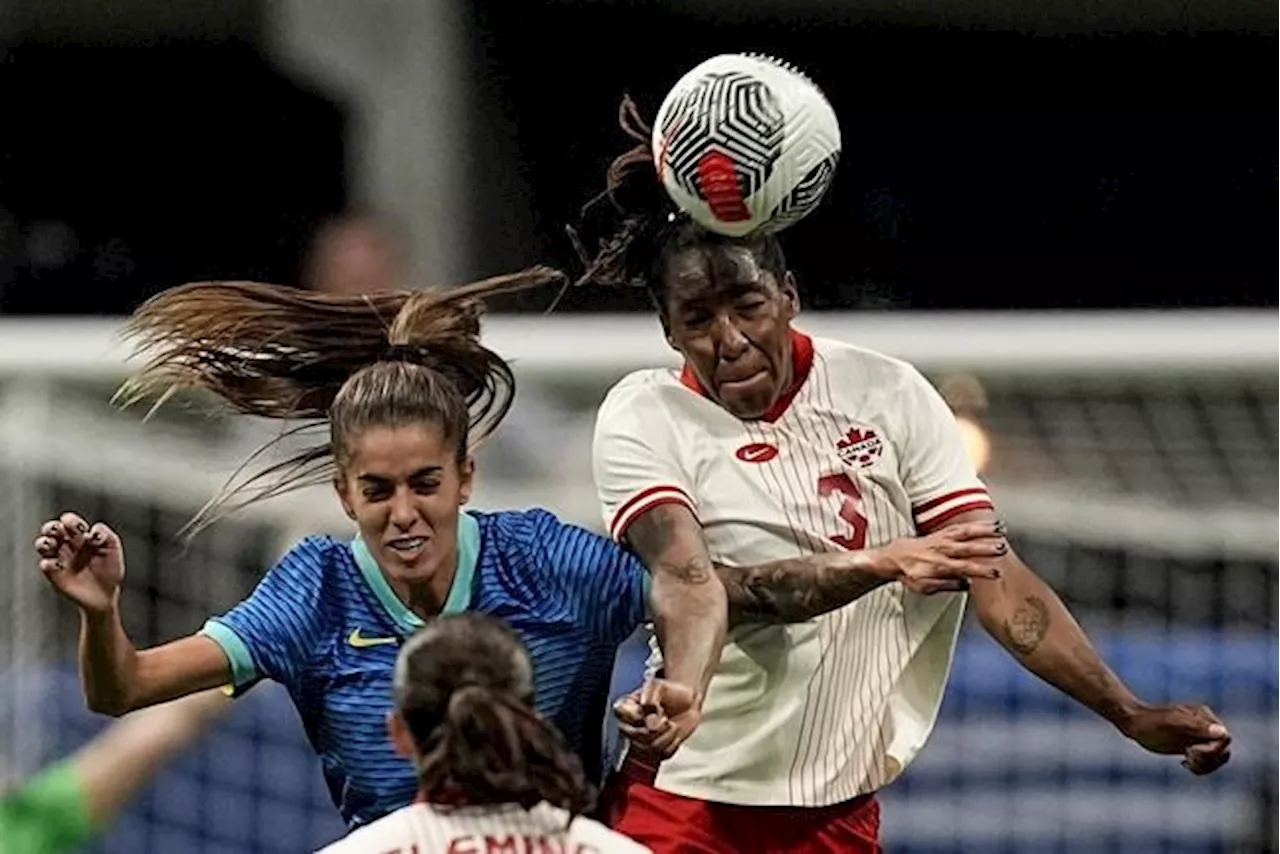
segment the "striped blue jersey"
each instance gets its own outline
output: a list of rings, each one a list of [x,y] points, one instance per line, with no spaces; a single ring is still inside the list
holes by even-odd
[[[211,619],[202,630],[226,652],[238,692],[267,677],[287,687],[321,763],[331,796],[350,826],[361,825],[411,802],[417,786],[412,764],[395,753],[384,723],[392,704],[392,676],[399,643],[424,624],[396,597],[367,547],[359,538],[349,542],[321,535],[302,540],[264,577],[250,597],[223,616]],[[613,542],[538,510],[460,514],[458,566],[444,612],[479,611],[504,619],[521,637],[533,660],[537,710],[556,724],[582,758],[588,773],[600,773],[602,723],[616,648],[646,618],[647,574],[637,558]]]

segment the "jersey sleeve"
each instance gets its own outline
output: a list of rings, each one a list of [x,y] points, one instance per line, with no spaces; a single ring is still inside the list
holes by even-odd
[[[71,762],[67,761],[50,767],[16,790],[0,799],[0,852],[24,852],[28,854],[59,854],[75,851],[91,838],[95,830],[89,815],[88,799],[82,783]]]
[[[917,369],[908,368],[898,398],[905,424],[904,445],[899,452],[902,479],[912,506],[917,531],[928,533],[944,526],[948,520],[962,513],[980,509],[995,509],[986,488],[974,469],[954,414],[941,395]]]
[[[610,643],[620,643],[648,618],[649,576],[641,561],[631,552],[614,541],[580,527],[563,522],[547,511],[529,511],[534,519],[534,533],[541,573],[550,582],[547,587],[557,591],[569,609],[590,627],[592,635]]]
[[[610,392],[598,411],[593,440],[593,474],[607,529],[614,540],[623,541],[629,524],[646,511],[665,503],[679,503],[689,508],[697,516],[691,479],[681,464],[678,435],[663,408],[635,382],[625,380]]]
[[[225,614],[209,620],[200,632],[219,644],[230,663],[235,691],[242,691],[264,677],[288,686],[293,683],[316,649],[321,632],[323,581],[330,543],[320,538],[308,538],[285,555],[263,578],[249,597]]]

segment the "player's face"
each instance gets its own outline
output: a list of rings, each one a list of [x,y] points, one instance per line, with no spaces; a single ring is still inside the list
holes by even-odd
[[[357,524],[364,541],[392,582],[407,585],[429,584],[442,603],[452,580],[456,563],[458,511],[470,498],[474,465],[469,457],[459,466],[455,446],[436,424],[368,428],[349,441],[346,464],[336,483],[345,511]]]
[[[790,274],[781,282],[761,266],[749,248],[729,244],[690,248],[669,257],[663,270],[666,299],[666,327],[668,342],[680,352],[710,395],[732,414],[744,419],[760,418],[783,393],[791,379],[791,346],[788,326],[798,311],[798,299]]]

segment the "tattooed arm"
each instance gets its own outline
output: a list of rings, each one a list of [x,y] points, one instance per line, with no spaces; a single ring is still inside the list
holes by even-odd
[[[720,657],[728,619],[725,588],[714,569],[704,541],[700,524],[687,506],[668,502],[649,509],[632,521],[626,531],[627,542],[644,563],[652,578],[650,600],[656,631],[663,654],[665,679],[690,687],[695,693],[695,703],[699,709]]]
[[[1183,766],[1196,775],[1210,773],[1229,761],[1231,737],[1226,727],[1211,709],[1204,705],[1185,703],[1154,705],[1139,699],[1103,661],[1057,594],[1011,551],[995,562],[1001,572],[998,580],[975,582],[971,590],[978,618],[985,630],[1004,646],[1024,667],[1112,723],[1127,736],[1155,754],[1184,755]],[[957,516],[952,524],[992,518],[990,510],[977,510]]]
[[[899,538],[880,548],[802,556],[749,567],[715,567],[728,595],[730,622],[800,622],[840,607],[888,582],[899,582],[915,592],[926,594],[969,590],[971,578],[998,578],[999,570],[990,565],[990,559],[1004,555],[1008,549],[1001,524],[994,520],[949,526],[925,537]]]
[[[1101,659],[1077,622],[1053,589],[1011,551],[996,563],[1002,574],[998,580],[975,583],[971,589],[976,615],[983,628],[1027,669],[1122,729],[1143,704]],[[994,518],[990,510],[976,510],[957,517],[956,522]]]

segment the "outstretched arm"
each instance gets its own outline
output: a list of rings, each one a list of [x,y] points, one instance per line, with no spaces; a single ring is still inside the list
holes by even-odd
[[[971,590],[978,620],[987,632],[1011,653],[1021,665],[1112,723],[1123,733],[1155,753],[1185,755],[1184,765],[1196,774],[1209,773],[1228,761],[1230,738],[1225,727],[1208,707],[1190,705],[1154,706],[1140,700],[1102,660],[1080,626],[1052,589],[1011,551],[995,563],[1002,572],[997,580],[975,583]],[[956,518],[955,523],[992,518],[991,511],[978,510]]]
[[[988,561],[1008,552],[1002,526],[994,520],[950,527],[924,537],[898,539],[881,548],[808,555],[747,567],[715,567],[728,595],[730,622],[801,622],[845,605],[884,584],[897,581],[918,593],[954,592],[968,590],[971,578],[997,578],[1000,572]]]
[[[108,826],[177,752],[202,734],[212,721],[228,707],[232,699],[216,691],[191,696],[165,705],[135,713],[115,722],[70,758],[49,767],[0,800],[0,851],[52,854],[77,850],[94,834]]]
[[[666,503],[652,507],[632,521],[626,533],[628,543],[639,556],[652,576],[651,604],[657,634],[663,653],[665,679],[688,686],[695,692],[695,704],[699,709],[720,658],[728,619],[725,588],[715,570],[707,550],[700,525],[687,506],[679,503]]]
[[[94,826],[100,827],[114,819],[172,756],[198,738],[230,707],[234,700],[220,689],[199,693],[127,715],[83,748],[70,760],[84,788],[89,815]]]

